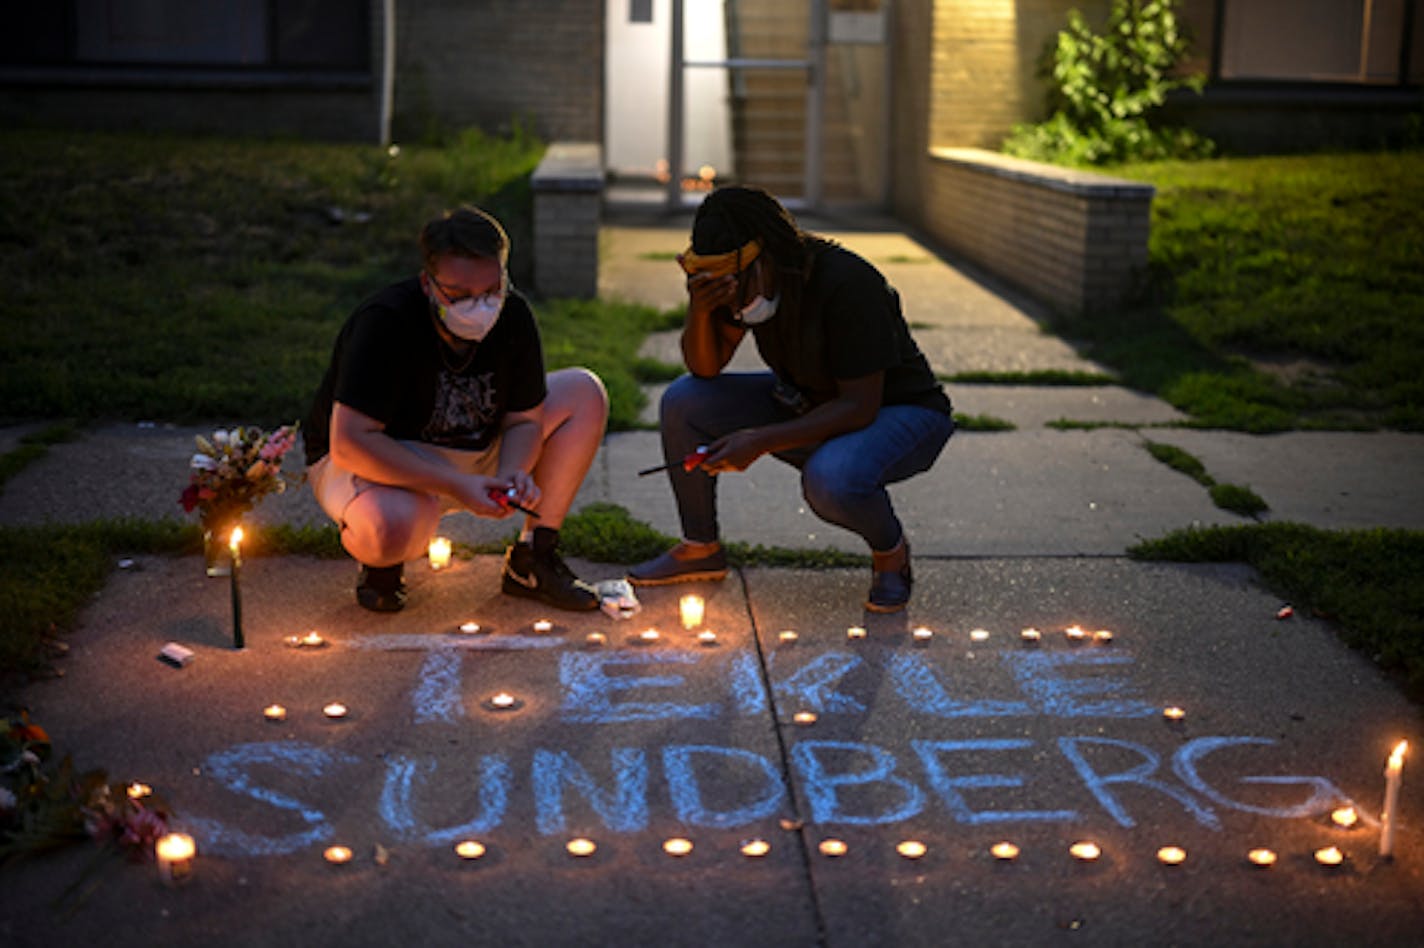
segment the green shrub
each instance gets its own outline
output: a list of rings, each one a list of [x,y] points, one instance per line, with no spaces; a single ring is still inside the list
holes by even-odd
[[[1175,12],[1176,0],[1115,0],[1103,33],[1094,33],[1079,10],[1070,11],[1066,28],[1059,32],[1047,58],[1052,62],[1044,71],[1052,83],[1049,98],[1050,117],[1042,123],[1017,125],[1003,144],[1003,151],[1015,156],[1066,165],[1092,165],[1135,160],[1204,157],[1212,152],[1212,143],[1189,129],[1153,126],[1147,114],[1164,103],[1167,93],[1176,88],[1201,89],[1202,76],[1179,77],[1172,73],[1188,49],[1188,39],[1180,29]]]

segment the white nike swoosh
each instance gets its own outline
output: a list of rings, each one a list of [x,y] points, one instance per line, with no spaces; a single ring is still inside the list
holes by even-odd
[[[506,575],[522,586],[531,589],[538,589],[538,584],[537,575],[533,574],[527,577],[522,576],[511,569],[506,569]]]

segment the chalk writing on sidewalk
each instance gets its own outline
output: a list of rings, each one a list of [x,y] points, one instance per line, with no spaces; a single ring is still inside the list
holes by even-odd
[[[234,803],[223,818],[189,818],[210,852],[259,857],[295,852],[334,838],[336,821],[349,822],[350,807],[371,806],[388,836],[417,845],[443,845],[530,818],[540,835],[563,834],[590,824],[608,833],[637,833],[663,821],[687,827],[737,829],[797,813],[813,824],[880,827],[925,818],[950,826],[1067,824],[1107,818],[1123,829],[1135,828],[1141,813],[1166,808],[1206,830],[1218,831],[1230,811],[1281,819],[1307,819],[1351,801],[1324,776],[1279,774],[1278,742],[1263,737],[1162,735],[1168,749],[1103,733],[1106,725],[1155,717],[1161,710],[1134,687],[1132,654],[1121,650],[1014,650],[997,653],[995,667],[968,675],[978,693],[924,650],[887,651],[875,662],[850,650],[771,655],[764,678],[754,655],[668,648],[557,652],[559,695],[537,739],[513,748],[492,747],[474,696],[466,694],[465,650],[444,648],[435,640],[420,666],[401,726],[457,728],[480,736],[477,754],[391,752],[374,759],[299,739],[248,743],[211,753],[202,769]],[[632,744],[617,740],[628,725],[663,722],[683,733],[725,734],[722,724],[794,708],[861,719],[872,702],[903,701],[901,712],[922,723],[903,741],[826,738],[787,730],[786,758],[713,740]],[[1034,790],[1067,780],[1077,793],[1046,804]],[[1025,722],[1061,726],[1071,733],[1026,737]],[[1015,735],[981,736],[1001,722]],[[545,746],[552,735],[565,746]],[[974,736],[954,732],[971,725]]]

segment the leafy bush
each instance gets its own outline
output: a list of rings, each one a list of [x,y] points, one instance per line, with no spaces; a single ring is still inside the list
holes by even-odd
[[[1148,122],[1147,112],[1164,104],[1167,93],[1176,88],[1200,89],[1205,77],[1172,75],[1190,45],[1177,22],[1176,0],[1115,0],[1103,34],[1094,33],[1079,10],[1070,11],[1066,28],[1060,31],[1046,58],[1050,60],[1043,73],[1053,84],[1049,97],[1050,118],[1039,124],[1017,124],[1002,146],[1006,153],[1020,157],[1067,165],[1093,165],[1114,162],[1204,157],[1212,153],[1212,143],[1189,129],[1156,127]]]

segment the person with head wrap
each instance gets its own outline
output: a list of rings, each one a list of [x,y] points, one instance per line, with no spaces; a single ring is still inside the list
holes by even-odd
[[[872,612],[896,612],[907,606],[913,581],[909,545],[886,488],[932,467],[954,430],[951,403],[910,334],[896,291],[869,262],[832,241],[804,232],[782,204],[760,188],[724,187],[706,196],[694,218],[690,247],[678,260],[686,274],[689,304],[681,342],[687,373],[668,387],[659,407],[662,446],[681,521],[682,539],[673,549],[628,571],[633,584],[650,585],[724,578],[727,566],[719,535],[715,475],[741,471],[767,453],[800,469],[805,501],[820,518],[859,534],[872,553],[872,580],[865,604]],[[746,373],[724,371],[748,331],[770,371]],[[680,462],[703,446],[707,455],[690,468]]]
[[[572,611],[598,608],[595,587],[577,578],[557,552],[559,529],[602,441],[609,403],[599,377],[579,367],[545,373],[541,340],[532,309],[508,279],[509,238],[494,216],[467,205],[430,220],[419,235],[423,269],[366,299],[345,322],[304,425],[309,482],[321,507],[340,527],[342,545],[361,565],[355,596],[361,607],[391,613],[406,605],[403,562],[423,555],[444,513],[461,510],[486,518],[504,518],[515,509],[526,510],[522,535],[507,551],[501,582],[503,592]]]

